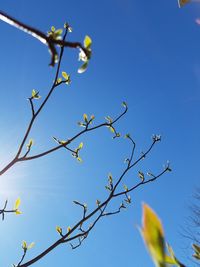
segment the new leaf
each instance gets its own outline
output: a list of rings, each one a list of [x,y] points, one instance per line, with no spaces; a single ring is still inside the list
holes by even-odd
[[[159,267],[166,267],[165,260],[165,252],[164,243],[165,245],[164,236],[164,232],[160,220],[156,214],[147,204],[143,204],[143,223],[141,231],[144,241],[156,266]]]

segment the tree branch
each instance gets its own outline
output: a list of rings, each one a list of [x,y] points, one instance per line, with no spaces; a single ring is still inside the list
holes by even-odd
[[[18,20],[14,18],[2,11],[0,11],[0,20],[1,20],[23,31],[28,34],[37,39],[48,47],[51,55],[51,60],[50,65],[53,66],[54,66],[56,61],[57,55],[57,51],[55,47],[55,45],[58,45],[62,47],[77,48],[81,49],[87,56],[88,54],[88,50],[83,47],[81,43],[77,42],[67,42],[63,39],[64,40],[60,40],[54,39],[49,36],[48,36],[39,30],[25,24]]]
[[[135,162],[127,166],[126,168],[118,179],[115,185],[106,199],[101,204],[98,200],[98,207],[93,210],[93,211],[86,215],[86,210],[85,205],[77,201],[74,201],[75,204],[81,206],[84,210],[84,214],[81,220],[80,220],[65,234],[62,233],[61,238],[54,243],[41,253],[29,261],[19,266],[20,267],[27,267],[33,264],[41,259],[49,253],[54,249],[61,244],[70,242],[74,240],[78,240],[79,241],[78,245],[74,246],[71,244],[72,250],[80,246],[85,238],[87,238],[89,233],[94,227],[99,220],[107,215],[113,215],[119,213],[121,209],[126,207],[121,205],[118,211],[105,213],[105,211],[109,203],[115,198],[126,194],[146,184],[154,181],[160,177],[166,172],[169,171],[169,167],[167,166],[164,171],[162,171],[159,175],[155,176],[149,180],[140,182],[128,190],[123,192],[115,193],[120,183],[124,177],[142,158],[140,156]],[[82,230],[82,226],[84,223],[89,221],[89,219],[94,217],[99,211],[100,213],[86,231]],[[150,152],[157,141],[153,140],[153,142],[144,154],[146,156]],[[81,233],[78,233],[71,237],[69,236],[77,230],[81,230]],[[132,142],[134,150],[135,142]],[[132,161],[132,156],[131,159]]]

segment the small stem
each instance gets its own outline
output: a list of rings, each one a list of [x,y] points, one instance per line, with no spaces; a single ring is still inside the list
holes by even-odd
[[[15,157],[12,161],[3,168],[0,172],[0,177],[2,175],[11,168],[14,164],[18,162],[18,159]]]
[[[29,101],[31,106],[32,116],[33,118],[35,114],[35,112],[32,98],[28,98]]]
[[[36,155],[31,156],[27,157],[23,157],[19,158],[19,161],[24,161],[36,159],[47,155],[60,149],[60,148],[65,147],[73,141],[82,135],[87,132],[93,131],[100,128],[105,127],[109,127],[111,125],[115,124],[119,119],[120,118],[126,114],[127,110],[127,108],[123,113],[118,116],[111,124],[106,122],[90,128],[86,128],[78,133],[73,137],[72,138],[67,140],[65,144],[65,146],[62,145],[64,144],[61,144],[55,147],[43,152]]]
[[[17,267],[20,267],[22,262],[23,262],[24,259],[26,255],[27,249],[24,249],[24,252],[21,259],[18,264]]]
[[[143,157],[139,157],[139,159],[137,160],[131,165],[125,169],[119,178],[113,189],[105,201],[98,205],[99,206],[87,215],[84,214],[83,218],[76,223],[71,229],[71,230],[64,235],[58,240],[53,244],[41,253],[34,258],[27,262],[19,266],[20,267],[27,267],[33,264],[38,261],[49,253],[58,246],[63,243],[67,243],[71,241],[82,237],[85,236],[87,237],[88,233],[92,230],[101,217],[104,217],[104,212],[106,208],[112,199],[121,195],[128,194],[126,193],[130,192],[139,187],[150,182],[152,182],[165,173],[168,169],[166,169],[158,175],[147,181],[145,181],[138,183],[138,184],[127,191],[126,192],[122,192],[115,194],[114,193],[120,183],[127,172],[140,161]],[[94,221],[91,227],[86,231],[80,233],[72,237],[68,237],[77,229],[80,229],[80,225],[81,226],[87,221],[95,215],[96,213],[100,211],[100,213]],[[151,150],[155,143],[155,141],[153,141],[153,142],[149,149],[143,155],[147,155]],[[113,212],[114,215],[115,214],[120,212],[120,208],[117,212]],[[82,206],[82,204],[78,202],[77,203],[77,204]],[[107,213],[111,216],[112,213]]]
[[[33,100],[29,98],[29,101],[31,105],[32,113],[32,117],[30,121],[24,136],[18,150],[14,159],[5,167],[0,171],[0,176],[6,172],[8,170],[15,164],[19,161],[22,161],[22,159],[26,158],[27,154],[28,156],[29,151],[25,153],[25,154],[23,157],[19,158],[25,143],[31,130],[33,125],[36,118],[39,114],[50,97],[54,90],[56,86],[56,83],[60,69],[60,67],[63,55],[64,49],[64,47],[61,47],[61,51],[60,53],[59,60],[55,77],[55,79],[51,88],[48,94],[42,103],[37,111],[38,112],[35,112],[34,107],[32,101]],[[67,28],[63,37],[63,41],[66,38],[67,32]],[[2,13],[0,10],[0,19],[2,19]]]

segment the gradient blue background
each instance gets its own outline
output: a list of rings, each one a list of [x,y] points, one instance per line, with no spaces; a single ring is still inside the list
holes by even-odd
[[[35,141],[33,149],[34,154],[54,146],[51,136],[66,140],[78,131],[77,121],[81,120],[83,113],[94,114],[96,123],[102,121],[106,115],[115,116],[121,112],[121,102],[126,101],[130,109],[126,117],[122,119],[117,128],[123,134],[129,132],[137,143],[137,154],[145,150],[150,143],[152,134],[157,133],[162,135],[162,141],[153,151],[149,158],[128,175],[126,185],[131,184],[131,179],[137,180],[137,170],[159,172],[166,161],[170,160],[173,171],[164,176],[158,181],[139,189],[132,194],[133,205],[119,215],[102,220],[81,247],[74,251],[67,245],[58,248],[36,264],[35,267],[80,266],[152,267],[153,264],[145,248],[137,227],[141,222],[141,205],[143,201],[152,206],[162,219],[167,240],[173,247],[178,257],[190,266],[195,265],[188,260],[189,240],[185,240],[181,235],[182,229],[186,224],[192,194],[199,183],[199,146],[200,130],[199,123],[200,105],[200,27],[195,21],[200,15],[200,4],[194,3],[179,9],[176,1],[142,1],[136,0],[68,1],[64,0],[52,1],[1,1],[1,9],[20,20],[45,32],[53,25],[59,29],[66,20],[73,26],[73,32],[69,38],[75,41],[83,40],[88,33],[93,39],[93,56],[87,72],[82,75],[76,74],[80,64],[77,60],[78,51],[66,50],[61,70],[71,73],[72,84],[68,87],[64,85],[56,90],[49,102],[39,117],[30,135]],[[95,205],[95,200],[107,196],[103,186],[107,183],[107,175],[110,171],[115,179],[124,168],[124,160],[129,154],[130,147],[125,139],[112,140],[110,132],[105,128],[79,138],[74,145],[84,142],[84,148],[81,154],[84,162],[80,164],[67,152],[62,150],[41,159],[16,165],[1,178],[0,200],[2,204],[7,197],[11,208],[16,198],[20,195],[22,216],[7,215],[4,222],[0,222],[0,265],[5,267],[18,262],[21,256],[21,243],[23,239],[29,243],[33,241],[37,244],[27,255],[27,260],[36,255],[58,238],[55,228],[56,224],[64,228],[76,222],[81,217],[81,210],[71,202],[75,200],[88,203],[90,211]],[[0,165],[4,166],[14,155],[30,117],[30,108],[26,99],[30,96],[32,89],[37,89],[44,98],[53,80],[55,70],[48,66],[50,58],[47,48],[36,40],[0,21],[0,59],[1,94],[0,105]]]

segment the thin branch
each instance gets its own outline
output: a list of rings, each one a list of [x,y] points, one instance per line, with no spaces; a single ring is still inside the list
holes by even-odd
[[[130,167],[131,163],[132,162],[135,151],[136,145],[135,141],[131,138],[130,134],[126,134],[125,137],[126,138],[128,138],[132,144],[132,149],[130,158],[127,159],[128,163],[128,167]]]
[[[81,43],[77,42],[66,42],[65,39],[61,40],[54,39],[49,36],[48,36],[39,30],[25,24],[14,18],[2,11],[0,11],[0,20],[1,20],[23,31],[28,34],[37,39],[44,44],[48,46],[51,56],[51,60],[50,65],[53,66],[54,66],[56,61],[57,55],[57,51],[55,47],[55,45],[58,45],[62,47],[76,48],[77,49],[78,48],[84,51],[85,54],[88,55],[88,53],[87,49],[84,48]]]
[[[60,69],[60,67],[63,55],[64,49],[64,47],[61,47],[61,51],[60,53],[59,60],[58,64],[54,81],[52,86],[49,92],[44,100],[38,109],[35,113],[31,120],[24,137],[22,141],[16,156],[18,158],[21,152],[29,134],[33,124],[36,118],[39,114],[43,108],[53,92],[55,88],[55,86],[58,76]],[[67,34],[67,28],[63,37],[63,39],[65,39]]]
[[[74,151],[67,147],[70,143],[79,137],[87,132],[93,131],[100,128],[105,127],[110,127],[113,125],[121,118],[127,113],[128,109],[127,106],[125,109],[121,114],[114,119],[111,123],[105,122],[90,128],[86,128],[78,133],[73,137],[72,138],[67,140],[65,144],[61,144],[55,147],[36,155],[31,156],[27,157],[30,151],[27,151],[24,155],[20,157],[20,154],[25,143],[27,139],[36,117],[41,111],[45,104],[48,100],[55,87],[57,86],[56,83],[57,80],[60,67],[61,60],[62,58],[63,52],[62,52],[64,48],[62,47],[61,49],[60,58],[54,82],[51,89],[49,93],[41,105],[37,112],[36,111],[30,122],[23,139],[21,143],[17,153],[13,160],[3,168],[0,172],[0,176],[6,172],[14,165],[18,162],[26,161],[36,159],[47,155],[58,150],[63,147],[73,153]]]
[[[126,195],[127,193],[132,191],[146,184],[154,181],[164,174],[167,170],[168,172],[168,167],[158,175],[146,181],[143,181],[134,186],[127,191],[125,192],[121,192],[114,194],[120,183],[124,177],[127,172],[141,160],[141,156],[139,159],[135,161],[132,165],[126,167],[126,168],[116,183],[111,192],[104,202],[100,203],[99,203],[98,207],[93,210],[93,211],[86,215],[73,226],[66,234],[62,234],[61,238],[54,243],[41,253],[29,261],[19,266],[20,267],[27,267],[33,264],[38,261],[49,253],[54,249],[61,244],[70,242],[71,241],[81,238],[85,236],[86,237],[100,219],[101,218],[105,216],[105,211],[108,205],[111,201],[113,198],[118,197],[122,195]],[[71,234],[77,230],[80,230],[80,227],[91,218],[97,214],[99,211],[100,213],[89,228],[89,229],[85,231],[81,231],[81,233],[79,233],[71,237],[70,238]],[[148,150],[144,153],[146,155],[150,152],[156,141],[154,140],[152,144]],[[77,201],[74,203],[83,207],[83,204],[82,204]],[[119,213],[119,211],[111,213],[111,212],[107,214],[109,215]],[[79,244],[78,243],[77,247],[81,245]]]
[[[16,164],[17,160],[18,162],[17,158],[15,158],[7,164],[0,172],[0,177],[2,175],[7,171],[15,164]]]
[[[121,209],[120,208],[116,211],[112,212],[107,212],[102,214],[102,217],[105,216],[115,215],[119,213],[120,213]]]
[[[6,212],[7,213],[16,213],[17,210],[16,209],[6,210],[8,202],[8,200],[6,200],[4,204],[4,206],[1,210],[0,208],[0,215],[2,215],[2,220],[4,220]]]
[[[21,259],[17,265],[16,267],[20,267],[22,262],[23,262],[24,259],[26,255],[27,251],[27,249],[22,250],[24,251],[23,255],[22,255]]]
[[[142,181],[129,189],[126,191],[124,191],[114,194],[113,197],[117,197],[121,195],[125,195],[130,192],[131,192],[142,185],[143,185],[147,184],[156,180],[160,177],[165,173],[168,172],[168,169],[164,169],[163,171],[156,176],[152,178],[147,180],[148,181]]]
[[[73,201],[73,203],[77,205],[82,207],[83,209],[83,218],[84,220],[87,210],[87,205],[85,204],[83,204],[77,201]],[[80,230],[84,232],[81,227]]]
[[[22,157],[17,160],[19,161],[24,161],[36,159],[47,155],[60,149],[63,147],[65,147],[71,143],[79,137],[84,134],[88,132],[93,131],[100,128],[105,127],[109,127],[115,124],[121,117],[125,115],[128,109],[126,109],[111,123],[109,123],[105,122],[98,125],[90,128],[86,128],[78,133],[73,137],[67,140],[65,144],[61,144],[55,147],[43,152],[36,155],[31,156],[27,157]]]
[[[85,52],[86,56],[89,55],[89,51],[78,42],[72,42],[64,41],[67,35],[68,29],[67,27],[62,40],[55,39],[50,36],[48,36],[40,31],[23,23],[0,11],[0,19],[9,24],[25,32],[38,39],[39,41],[48,46],[51,54],[51,61],[50,65],[54,66],[57,58],[57,53],[55,45],[59,45],[61,47],[54,81],[47,95],[36,112],[33,103],[32,98],[28,98],[31,106],[32,116],[25,133],[16,155],[12,161],[0,171],[0,176],[4,173],[16,163],[20,161],[31,160],[44,156],[57,150],[63,147],[71,152],[75,152],[66,146],[86,132],[95,130],[102,127],[110,127],[115,134],[114,138],[119,136],[114,127],[112,126],[129,110],[125,104],[125,111],[112,121],[103,123],[93,127],[89,127],[91,120],[86,123],[85,128],[63,144],[59,144],[58,146],[36,155],[27,157],[30,151],[30,146],[27,152],[22,156],[20,156],[36,118],[40,113],[52,94],[55,88],[63,82],[57,83],[59,73],[64,50],[64,47],[78,48]],[[170,169],[167,168],[158,175],[146,181],[144,180],[123,192],[115,193],[122,180],[128,172],[144,158],[152,149],[155,144],[158,140],[154,138],[153,142],[148,150],[134,162],[132,163],[136,145],[132,138],[129,138],[133,145],[128,165],[118,179],[115,185],[111,184],[111,188],[110,193],[103,203],[99,203],[98,207],[88,214],[86,214],[87,210],[86,206],[76,201],[75,204],[80,205],[83,209],[83,214],[82,219],[77,222],[66,234],[61,234],[61,238],[54,243],[37,256],[25,263],[22,263],[25,257],[27,249],[25,249],[20,261],[17,265],[17,267],[27,267],[38,261],[49,253],[59,245],[65,243],[78,239],[79,243],[74,247],[71,243],[72,249],[79,247],[100,219],[105,216],[117,214],[121,211],[122,205],[116,212],[105,212],[108,205],[114,198],[124,195],[128,198],[127,193],[132,191],[141,186],[154,181],[164,174],[164,173]],[[82,225],[86,222],[93,218],[93,222],[86,231],[82,230]],[[6,200],[4,207],[0,212],[0,213],[4,219],[4,213],[9,212],[16,212],[16,210],[6,210],[7,202]],[[76,230],[80,230],[78,234],[74,234]],[[70,237],[73,232],[74,236]]]
[[[154,140],[153,141],[149,148],[143,155],[143,156],[141,156],[132,164],[130,163],[124,171],[115,185],[111,193],[113,195],[115,194],[113,193],[117,190],[116,189],[121,182],[123,178],[130,169],[131,169],[143,159],[144,155],[145,155],[145,157],[148,155],[156,143],[158,141]],[[143,183],[142,181],[141,184]],[[127,190],[126,192],[128,192]]]
[[[31,97],[27,99],[29,100],[31,106],[32,116],[33,118],[35,116],[35,112],[33,103],[33,99]]]
[[[32,109],[32,117],[30,121],[24,136],[14,159],[8,164],[0,171],[0,176],[6,172],[8,170],[15,164],[20,161],[21,161],[20,158],[19,158],[23,148],[31,130],[33,125],[36,118],[39,114],[43,108],[53,92],[56,86],[56,82],[59,74],[60,68],[61,63],[64,51],[64,47],[61,47],[61,49],[58,64],[56,72],[54,81],[52,86],[49,92],[44,100],[37,111],[38,112],[35,112],[32,101],[30,100],[31,105]],[[67,35],[68,29],[68,28],[66,28],[65,35],[64,33],[63,39],[64,41]],[[29,152],[28,150],[28,152],[21,158],[25,158]],[[0,20],[1,18],[1,11],[0,13]]]
[[[70,245],[72,249],[76,249],[76,248],[80,247],[83,241],[86,237],[81,238],[83,239],[79,238],[78,239],[79,242],[75,247],[71,242]]]

